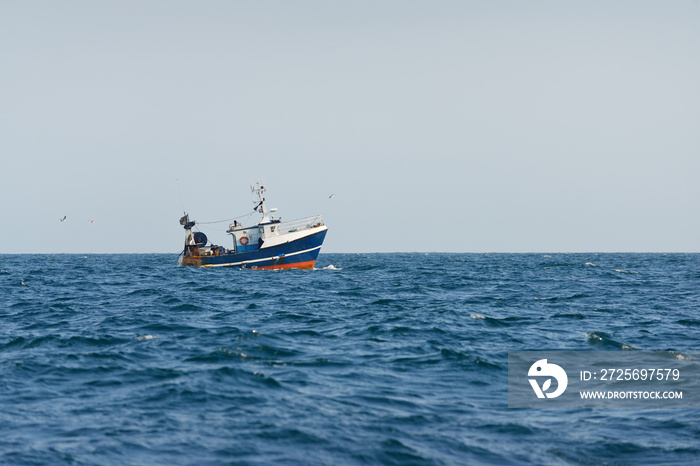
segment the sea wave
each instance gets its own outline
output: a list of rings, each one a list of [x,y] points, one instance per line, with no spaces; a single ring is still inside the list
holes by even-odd
[[[508,352],[522,350],[627,351],[671,350],[680,359],[698,346],[700,296],[697,286],[700,255],[588,254],[320,254],[315,271],[293,270],[274,273],[246,270],[177,268],[175,255],[36,255],[0,256],[0,317],[4,334],[0,335],[0,453],[2,461],[9,464],[427,464],[479,464],[638,463],[656,460],[691,465],[700,455],[693,411],[663,411],[519,410],[507,408]]]

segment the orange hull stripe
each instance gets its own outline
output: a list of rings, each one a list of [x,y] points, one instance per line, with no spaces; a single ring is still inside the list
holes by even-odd
[[[268,269],[268,270],[275,269],[290,269],[294,268],[299,269],[313,269],[315,263],[315,259],[314,261],[310,261],[294,263],[290,264],[284,264],[269,266],[252,266],[249,268],[254,268],[259,270],[263,270]]]

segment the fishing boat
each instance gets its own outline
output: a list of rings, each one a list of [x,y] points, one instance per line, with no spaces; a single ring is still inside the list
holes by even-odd
[[[226,232],[232,236],[233,248],[229,249],[209,243],[205,233],[198,231],[193,232],[196,222],[190,220],[187,213],[179,220],[185,231],[185,246],[178,259],[178,265],[200,267],[232,267],[258,269],[312,269],[318,256],[328,228],[323,222],[321,215],[285,222],[271,215],[276,209],[268,210],[264,196],[265,188],[258,183],[251,190],[257,194],[259,201],[253,210],[262,214],[262,220],[251,226],[246,226],[234,221]]]

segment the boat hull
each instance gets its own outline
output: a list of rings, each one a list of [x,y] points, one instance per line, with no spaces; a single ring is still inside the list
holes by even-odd
[[[263,247],[254,251],[203,256],[199,255],[189,255],[181,256],[178,265],[198,267],[232,267],[258,269],[312,269],[316,261],[327,231],[327,227],[323,226],[303,237],[292,241],[267,248]]]

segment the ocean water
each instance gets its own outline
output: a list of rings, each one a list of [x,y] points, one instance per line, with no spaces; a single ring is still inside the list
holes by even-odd
[[[700,410],[583,409],[573,410],[508,409],[507,404],[508,351],[553,349],[595,351],[700,350],[700,254],[321,254],[314,270],[269,271],[177,268],[175,255],[0,255],[0,464],[143,465],[176,464],[423,465],[508,464],[691,464],[700,460]]]

